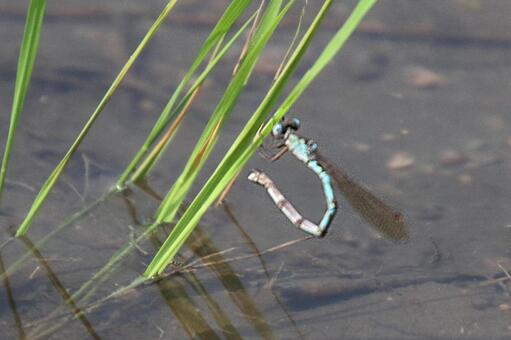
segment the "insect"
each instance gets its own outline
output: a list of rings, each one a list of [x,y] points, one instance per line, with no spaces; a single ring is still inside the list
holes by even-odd
[[[263,156],[271,161],[276,161],[288,151],[317,175],[321,182],[326,204],[326,208],[323,216],[319,223],[313,222],[302,216],[293,205],[280,191],[270,177],[260,170],[252,170],[248,176],[249,180],[264,187],[271,198],[284,215],[299,229],[309,234],[319,237],[325,236],[331,223],[337,213],[337,203],[335,197],[333,183],[338,187],[352,207],[358,211],[360,215],[386,237],[396,241],[403,241],[409,238],[408,228],[403,216],[374,195],[366,188],[349,178],[342,169],[328,160],[319,153],[317,144],[313,140],[300,136],[296,132],[300,126],[300,121],[296,118],[284,118],[272,130],[272,143],[271,148],[279,150],[274,154],[263,147],[262,152]]]

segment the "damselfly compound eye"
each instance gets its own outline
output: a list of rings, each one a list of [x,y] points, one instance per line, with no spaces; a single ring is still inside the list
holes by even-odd
[[[300,120],[297,118],[293,118],[289,123],[290,128],[295,129],[293,130],[298,130],[300,126]]]
[[[282,137],[285,131],[284,126],[283,127],[282,123],[278,123],[273,127],[272,131],[272,135],[275,137]]]

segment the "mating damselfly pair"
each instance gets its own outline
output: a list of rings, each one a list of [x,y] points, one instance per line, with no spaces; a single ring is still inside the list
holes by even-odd
[[[298,228],[307,233],[321,238],[326,234],[331,223],[337,212],[337,204],[334,193],[333,182],[339,188],[353,208],[382,234],[392,240],[403,241],[409,238],[407,226],[402,215],[383,202],[367,189],[350,179],[340,168],[329,161],[319,153],[317,144],[311,139],[305,138],[295,133],[300,128],[300,121],[296,118],[285,118],[272,129],[272,142],[271,149],[279,150],[273,154],[267,148],[262,148],[263,156],[271,161],[277,160],[288,151],[315,173],[320,179],[326,202],[326,210],[319,223],[315,223],[303,217],[294,206],[280,191],[272,180],[263,172],[259,170],[252,170],[248,177],[249,180],[264,187],[271,198],[284,215]]]

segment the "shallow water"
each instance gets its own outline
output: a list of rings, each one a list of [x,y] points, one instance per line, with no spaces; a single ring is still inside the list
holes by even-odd
[[[201,9],[198,1],[185,1],[163,26],[119,92],[114,97],[58,183],[25,240],[14,240],[1,250],[1,265],[14,272],[2,280],[0,299],[0,331],[7,338],[42,335],[53,327],[52,338],[197,338],[418,339],[503,339],[511,336],[509,285],[505,272],[511,269],[511,213],[507,208],[511,193],[510,156],[511,145],[510,90],[511,39],[508,15],[511,2],[466,0],[443,2],[380,1],[338,57],[313,84],[293,110],[302,120],[302,134],[316,139],[322,153],[406,216],[412,234],[407,244],[395,244],[380,237],[338,193],[340,210],[325,239],[306,240],[278,211],[262,189],[240,178],[227,198],[227,206],[209,210],[179,258],[185,265],[197,260],[193,269],[132,290],[105,302],[92,305],[141,275],[168,231],[163,230],[149,240],[140,243],[87,299],[66,305],[61,304],[99,270],[114,253],[143,231],[159,201],[139,188],[134,188],[126,195],[113,195],[31,253],[22,265],[13,270],[17,258],[73,214],[95,201],[109,189],[136,151],[226,2],[218,0]],[[112,1],[51,1],[49,5],[39,55],[9,169],[7,190],[0,207],[1,242],[8,239],[12,228],[20,223],[37,190],[67,149],[73,138],[160,9],[164,2]],[[181,129],[173,145],[148,181],[157,194],[163,196],[180,172],[195,141],[227,82],[232,66],[224,63],[211,79]],[[193,190],[194,195],[262,98],[297,23],[291,19],[273,40],[224,129],[214,153]],[[263,168],[306,216],[316,219],[323,213],[323,199],[316,177],[289,155],[274,164],[255,157],[246,168]],[[18,43],[23,29],[23,6],[0,0],[0,36],[4,43],[0,58],[0,143],[4,143],[14,82]],[[317,51],[331,36],[351,2],[336,2],[311,51]],[[200,258],[215,253],[213,264],[202,268]],[[306,54],[299,73],[303,73],[316,55]],[[82,319],[70,320],[78,309],[88,310]],[[234,62],[241,46],[237,46],[227,60]]]

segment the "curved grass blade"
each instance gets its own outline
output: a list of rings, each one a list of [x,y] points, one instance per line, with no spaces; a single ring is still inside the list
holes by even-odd
[[[127,73],[134,63],[142,51],[150,41],[174,6],[178,0],[170,0],[148,31],[142,40],[121,70],[105,94],[96,108],[63,158],[56,167],[42,186],[39,192],[31,206],[27,215],[16,232],[17,237],[25,234],[29,228],[36,215],[39,211],[58,178],[85,137],[95,121],[99,116],[113,94],[117,89]]]
[[[0,169],[0,199],[2,194],[4,187],[8,164],[17,127],[20,115],[23,108],[31,77],[32,72],[38,49],[40,34],[46,6],[46,0],[31,0],[28,10],[18,61],[16,79],[11,114],[10,123],[2,163]]]
[[[220,164],[186,211],[160,250],[149,265],[144,274],[147,278],[162,273],[166,266],[174,257],[208,208],[228,184],[255,152],[262,141],[269,133],[274,124],[279,121],[296,101],[308,86],[333,58],[342,47],[364,16],[375,4],[376,0],[360,0],[348,19],[326,46],[314,64],[301,79],[281,105],[270,122],[265,127],[257,138],[253,140],[253,136],[259,127],[255,124],[259,118],[255,114],[251,119]],[[326,0],[322,9],[316,18],[314,31],[316,30],[331,2]],[[292,56],[281,77],[287,75],[290,64],[299,53],[298,49]],[[274,102],[277,98],[266,98],[266,102]],[[300,44],[299,47],[306,48],[308,44]],[[262,119],[265,112],[261,110]],[[274,87],[280,81],[276,80]]]

